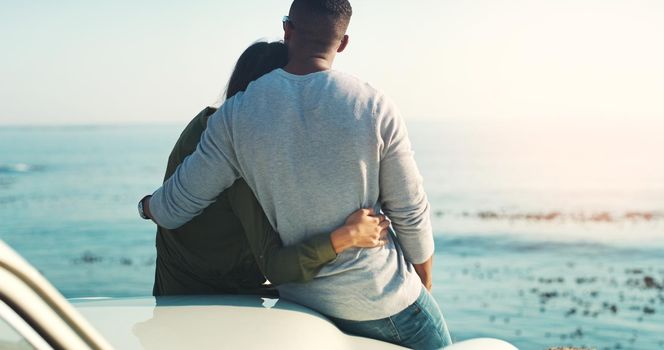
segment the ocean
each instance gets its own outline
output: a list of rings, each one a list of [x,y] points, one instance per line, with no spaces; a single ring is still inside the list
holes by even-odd
[[[545,125],[510,122],[475,123],[469,122],[419,122],[408,122],[409,132],[431,204],[436,243],[434,295],[440,304],[455,341],[475,337],[496,337],[508,340],[522,349],[541,349],[564,345],[603,349],[664,349],[664,173],[662,128],[634,125]],[[153,224],[139,219],[135,208],[139,198],[160,186],[169,152],[184,125],[139,125],[127,126],[0,127],[0,237],[39,269],[67,297],[117,297],[150,295],[152,286],[155,256]]]

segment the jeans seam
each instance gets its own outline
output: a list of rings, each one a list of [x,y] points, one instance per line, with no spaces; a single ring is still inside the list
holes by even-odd
[[[397,328],[392,318],[393,317],[388,317],[389,322],[390,322],[392,333],[392,334],[396,339],[397,342],[401,344],[402,340]]]
[[[445,338],[441,328],[436,323],[428,310],[424,307],[423,307],[418,298],[418,299],[415,303],[420,310],[425,314],[429,322],[435,326],[436,332],[441,339]]]

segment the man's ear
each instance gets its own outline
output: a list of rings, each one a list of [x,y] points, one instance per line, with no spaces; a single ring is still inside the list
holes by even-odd
[[[287,24],[284,28],[284,42],[288,42],[290,39],[292,35],[292,28],[291,26]]]
[[[342,38],[341,43],[337,50],[337,53],[340,53],[344,51],[348,45],[349,43],[349,37],[348,35],[344,35],[343,40]]]

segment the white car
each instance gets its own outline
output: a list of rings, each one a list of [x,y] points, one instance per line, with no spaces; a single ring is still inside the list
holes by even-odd
[[[66,300],[40,273],[0,240],[0,350],[47,349],[270,349],[403,349],[395,345],[371,339],[348,335],[339,330],[323,316],[305,307],[281,300],[263,299],[257,296],[192,296],[156,298],[98,298]],[[511,344],[495,339],[475,339],[448,346],[447,350],[516,350]]]

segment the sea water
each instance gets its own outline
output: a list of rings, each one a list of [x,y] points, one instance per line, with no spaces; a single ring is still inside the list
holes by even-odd
[[[505,339],[524,349],[544,349],[550,346],[570,345],[604,349],[664,349],[664,166],[660,153],[664,149],[663,128],[636,126],[560,125],[409,122],[409,131],[431,204],[436,246],[433,294],[441,306],[455,340],[488,336]],[[109,296],[114,297],[150,295],[155,262],[154,225],[137,217],[136,202],[161,184],[168,154],[184,125],[139,125],[125,126],[0,127],[0,237],[33,264],[67,297]]]

